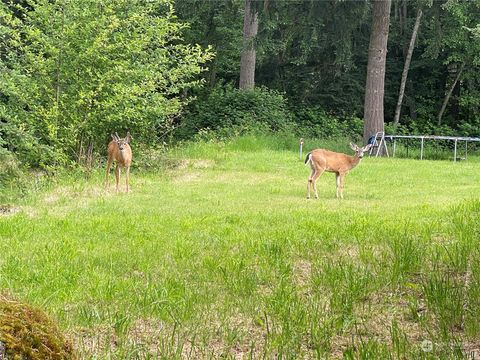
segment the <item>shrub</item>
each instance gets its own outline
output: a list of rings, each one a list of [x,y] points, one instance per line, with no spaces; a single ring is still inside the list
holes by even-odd
[[[275,91],[264,88],[257,88],[253,90],[239,90],[229,86],[215,88],[204,98],[200,98],[193,102],[183,119],[182,127],[177,132],[177,136],[183,139],[190,138],[202,131],[216,131],[221,129],[225,132],[234,135],[239,135],[252,132],[259,132],[280,131],[291,126],[292,118],[283,95]]]
[[[297,131],[299,136],[307,137],[328,139],[337,138],[349,138],[353,140],[358,140],[363,132],[363,120],[353,116],[338,118],[326,113],[321,107],[309,107],[307,108],[300,108],[295,111],[295,116],[297,119],[298,127]]]
[[[22,172],[19,167],[19,164],[15,156],[6,150],[0,147],[0,185],[3,187],[9,183],[22,176]]]

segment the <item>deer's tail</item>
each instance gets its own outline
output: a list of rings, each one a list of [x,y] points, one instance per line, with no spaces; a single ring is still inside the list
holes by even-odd
[[[311,153],[308,153],[305,160],[305,165],[307,165],[310,161],[311,163]]]

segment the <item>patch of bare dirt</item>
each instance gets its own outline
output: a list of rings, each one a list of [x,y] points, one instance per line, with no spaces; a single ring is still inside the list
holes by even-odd
[[[0,216],[10,216],[15,214],[21,211],[22,210],[18,207],[13,206],[9,205],[0,205]]]
[[[206,321],[196,327],[186,328],[177,328],[171,324],[167,324],[160,320],[141,318],[130,324],[123,335],[117,335],[112,327],[106,326],[99,326],[92,329],[82,329],[71,332],[70,337],[75,343],[75,348],[80,352],[80,359],[99,358],[105,358],[107,354],[111,356],[122,353],[122,349],[128,352],[132,349],[140,349],[142,355],[155,358],[166,357],[176,358],[180,353],[181,359],[196,359],[219,358],[243,359],[249,356],[252,351],[251,345],[253,340],[259,348],[263,341],[263,330],[250,319],[239,315],[220,322],[216,320]],[[244,334],[232,342],[226,341],[229,330]]]
[[[189,165],[189,160],[185,159],[183,159],[177,164],[176,169],[180,170],[187,169]]]
[[[85,359],[93,357],[98,358],[102,358],[104,354],[114,349],[115,349],[118,340],[114,333],[112,328],[105,326],[98,326],[93,329],[82,329],[76,330],[70,333],[69,336],[74,343],[74,347],[79,354],[79,359]]]
[[[187,183],[197,181],[199,178],[200,180],[200,173],[196,172],[186,172],[176,177],[174,180],[175,183]]]
[[[463,347],[464,345],[464,352],[466,355],[467,359],[476,360],[480,360],[480,342],[476,341],[478,342],[464,342]]]
[[[312,267],[311,262],[308,261],[303,259],[300,259],[294,263],[293,268],[293,274],[295,281],[295,283],[299,285],[300,287],[304,287],[308,285],[309,282],[311,277]]]
[[[359,344],[366,339],[372,340],[392,347],[392,324],[395,323],[402,337],[405,336],[406,341],[410,344],[421,346],[422,342],[432,336],[424,329],[423,329],[419,322],[415,322],[411,317],[408,303],[401,295],[392,293],[378,293],[371,296],[362,303],[355,305],[354,310],[357,325],[340,334],[338,334],[332,338],[332,357],[336,359],[343,359],[343,353],[354,343]],[[424,309],[419,309],[419,316],[423,315]]]
[[[216,163],[212,160],[193,160],[191,163],[192,168],[197,169],[204,169],[213,167],[215,164]]]
[[[190,167],[190,168],[197,169],[205,169],[213,167],[215,165],[215,161],[213,160],[201,159],[181,159],[176,165],[174,169],[179,170],[184,170]]]
[[[106,196],[110,196],[116,193],[111,183],[107,188],[100,186],[88,186],[80,188],[65,186],[56,188],[51,192],[46,195],[43,200],[47,204],[55,204],[62,201],[69,201],[73,199],[85,199],[102,197]],[[120,191],[124,190],[121,186]]]

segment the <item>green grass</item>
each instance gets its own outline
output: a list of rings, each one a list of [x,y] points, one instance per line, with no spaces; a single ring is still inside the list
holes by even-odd
[[[320,200],[305,200],[308,169],[298,157],[296,144],[272,138],[245,137],[226,143],[196,143],[172,150],[169,155],[178,166],[167,171],[143,173],[138,167],[131,172],[131,194],[113,192],[113,175],[108,191],[103,190],[101,169],[89,179],[67,180],[18,204],[21,212],[0,218],[0,289],[45,309],[73,339],[83,359],[229,358],[345,358],[349,359],[461,357],[480,347],[480,280],[480,222],[480,161],[473,157],[463,162],[367,158],[347,176],[343,201],[335,198],[335,175],[325,173],[318,182]],[[421,350],[424,340],[432,341],[432,351]],[[336,147],[348,152],[348,144]]]

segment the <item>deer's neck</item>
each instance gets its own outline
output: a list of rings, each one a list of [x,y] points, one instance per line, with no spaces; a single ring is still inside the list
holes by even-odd
[[[360,163],[361,159],[361,158],[355,155],[353,156],[349,156],[350,168],[351,169],[352,169],[358,165]]]
[[[127,161],[129,157],[129,155],[127,149],[128,148],[124,148],[123,152],[122,150],[118,149],[117,156],[117,161],[122,164],[125,164]]]

